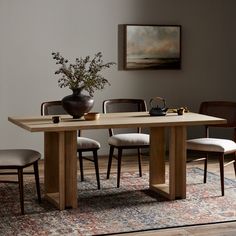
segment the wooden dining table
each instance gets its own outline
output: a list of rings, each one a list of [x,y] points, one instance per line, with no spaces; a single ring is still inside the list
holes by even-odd
[[[219,124],[226,123],[226,120],[220,118],[189,112],[182,115],[177,115],[177,113],[169,113],[165,116],[151,116],[146,112],[128,112],[123,113],[115,113],[101,114],[99,120],[87,121],[83,118],[75,119],[68,115],[61,115],[61,121],[56,124],[52,122],[52,116],[12,117],[8,117],[8,120],[14,124],[30,132],[44,132],[44,174],[45,198],[61,210],[68,208],[79,208],[77,182],[77,130],[99,129],[118,128],[134,128],[138,127],[145,128],[149,128],[150,138],[150,157],[149,180],[149,186],[151,191],[158,195],[160,194],[170,200],[186,198],[186,149],[187,127],[191,126],[211,124]],[[166,168],[165,170],[166,153],[168,153],[169,167],[169,176],[166,180]],[[168,147],[168,152],[165,151]]]

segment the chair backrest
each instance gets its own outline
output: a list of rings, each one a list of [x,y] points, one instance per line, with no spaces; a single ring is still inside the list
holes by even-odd
[[[63,115],[68,114],[64,109],[62,105],[62,102],[60,101],[46,101],[48,102],[43,102],[41,105],[41,115]],[[82,131],[78,130],[78,136],[81,136],[81,132]]]
[[[145,100],[141,99],[128,99],[120,98],[118,99],[110,99],[103,101],[103,113],[122,112],[132,112],[147,111],[147,106]],[[109,129],[109,134],[111,137],[114,133],[114,131],[113,129]],[[138,128],[138,132],[141,132],[141,130],[142,129]]]
[[[209,136],[209,127],[219,127],[230,128],[234,128],[234,140],[236,140],[236,102],[226,101],[207,101],[201,103],[199,113],[203,114],[217,117],[226,119],[227,121],[227,123],[219,125],[210,125],[206,126],[206,136]]]
[[[68,114],[64,109],[62,105],[62,102],[60,101],[50,101],[46,102],[43,102],[41,105],[41,115],[59,115]]]

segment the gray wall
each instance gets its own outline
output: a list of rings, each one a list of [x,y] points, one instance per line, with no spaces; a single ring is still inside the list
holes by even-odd
[[[0,148],[29,147],[43,151],[43,135],[38,133],[31,134],[15,126],[7,121],[7,116],[30,115],[40,115],[40,105],[43,101],[60,99],[71,92],[67,89],[62,89],[57,86],[57,79],[54,74],[57,67],[51,56],[51,51],[59,51],[66,57],[72,60],[78,56],[92,55],[98,51],[102,52],[106,61],[117,61],[117,38],[118,24],[136,23],[145,24],[182,24],[182,70],[120,71],[115,67],[103,73],[112,85],[101,92],[96,92],[94,96],[96,102],[93,110],[101,112],[102,100],[109,98],[125,97],[149,99],[155,96],[165,97],[169,107],[182,106],[187,106],[193,111],[197,111],[199,104],[202,100],[235,100],[235,74],[236,62],[235,58],[236,48],[235,44],[236,40],[236,12],[236,0],[101,0],[97,1],[89,0],[0,0],[0,29],[1,33],[0,46],[0,142]],[[86,132],[102,143],[101,155],[107,153],[107,130]],[[189,137],[198,132],[194,129],[190,129]]]

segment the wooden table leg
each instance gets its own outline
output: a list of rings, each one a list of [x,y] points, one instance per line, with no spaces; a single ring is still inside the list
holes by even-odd
[[[174,200],[176,195],[175,196],[176,183],[175,179],[176,165],[176,140],[177,136],[176,135],[176,131],[175,127],[170,127],[169,130],[169,192],[168,190],[169,195],[169,199]]]
[[[182,127],[177,127],[175,128],[176,132],[176,145],[175,160],[176,158],[175,165],[175,198],[178,199],[185,199],[186,197],[186,132],[186,127],[184,127],[180,126]]]
[[[64,133],[66,138],[65,147],[65,189],[66,193],[65,194],[65,206],[68,207],[77,208],[77,192],[78,194],[77,187],[77,131],[72,131],[68,132],[68,131]]]
[[[169,183],[165,183],[165,129],[161,127],[152,127],[150,134],[151,139],[150,156],[150,189],[158,193],[171,200],[178,198],[186,198],[186,149],[185,145],[186,139],[186,127],[170,127],[168,130],[170,135],[169,138]]]
[[[77,148],[77,143],[76,139],[77,135],[77,131],[61,131],[59,132],[45,132],[44,137],[44,148],[45,170],[45,198],[53,204],[59,209],[62,210],[68,207],[77,208],[77,154],[76,156]]]
[[[165,192],[168,187],[165,183],[165,128],[161,127],[152,127],[150,130],[150,162],[149,166],[150,176],[149,180],[150,184],[150,189],[155,191],[158,192]]]

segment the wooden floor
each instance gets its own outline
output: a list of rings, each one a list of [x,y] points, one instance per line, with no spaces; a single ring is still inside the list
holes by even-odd
[[[236,236],[236,221],[235,223],[231,223],[211,224],[199,226],[183,227],[170,229],[160,230],[155,230],[143,232],[128,233],[122,234],[117,234],[124,236],[134,236],[132,235],[143,236],[145,235],[150,236],[177,236],[175,235],[183,236],[187,236],[189,235],[194,236],[198,235],[203,236]],[[127,171],[138,170],[137,158],[130,156],[125,156],[122,161],[122,171]],[[208,170],[219,174],[219,168],[218,163],[215,159],[210,159],[208,165]],[[106,173],[107,163],[107,157],[99,157],[99,165],[100,173]],[[228,165],[230,166],[225,167],[225,177],[235,179],[234,169],[232,165]],[[84,161],[84,165],[85,175],[88,173],[94,173],[94,166],[92,162]],[[149,165],[148,157],[144,155],[143,160],[143,171],[148,171]],[[192,162],[187,164],[189,166],[197,166],[201,168],[203,167],[202,163],[198,162]],[[43,176],[43,161],[40,161],[39,169],[40,171],[40,175]],[[114,159],[112,167],[112,172],[116,172],[116,162]],[[29,175],[25,177],[30,178]]]

